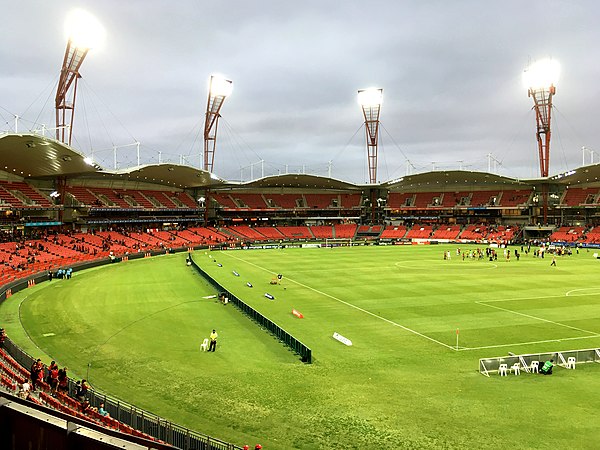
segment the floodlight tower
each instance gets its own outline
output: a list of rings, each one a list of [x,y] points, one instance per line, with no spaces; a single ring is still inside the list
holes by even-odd
[[[67,39],[67,45],[63,61],[55,99],[56,119],[56,139],[70,146],[72,138],[73,122],[78,79],[81,77],[79,70],[90,49],[101,45],[105,36],[104,28],[92,15],[82,10],[75,10],[69,14],[65,23],[65,32]]]
[[[536,115],[537,129],[536,135],[538,143],[540,170],[541,177],[548,177],[549,169],[549,161],[551,130],[551,115],[553,95],[556,91],[555,84],[558,80],[560,67],[557,61],[550,59],[545,59],[537,62],[528,67],[523,73],[523,82],[528,91],[528,96],[533,98]]]
[[[555,85],[559,77],[560,67],[557,61],[550,59],[543,59],[529,66],[523,73],[523,84],[527,88],[529,97],[533,98],[536,117],[537,128],[536,135],[538,146],[540,170],[540,176],[547,179],[549,172],[550,147],[551,133],[551,121],[552,103],[553,97],[556,91]],[[542,203],[544,223],[547,223],[547,210],[548,204],[547,185],[543,183],[542,190]]]
[[[368,163],[369,167],[369,176],[370,184],[377,183],[377,163],[379,120],[380,113],[383,96],[383,89],[379,88],[369,88],[358,91],[358,101],[361,106],[365,123]]]
[[[216,139],[219,114],[225,98],[231,94],[233,86],[232,81],[216,75],[210,76],[208,99],[206,110],[204,133],[204,170],[212,173],[214,165],[214,155],[216,147]]]

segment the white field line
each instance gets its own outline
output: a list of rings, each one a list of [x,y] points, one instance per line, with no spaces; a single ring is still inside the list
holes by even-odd
[[[600,291],[600,287],[589,287],[591,288],[586,288],[574,289],[566,292],[565,296],[571,296],[571,293],[581,291],[588,291],[593,290]],[[583,294],[578,294],[574,296],[581,296],[598,295],[600,292],[591,292],[593,293]]]
[[[440,260],[408,260],[406,261],[395,262],[394,266],[401,268],[419,270],[431,270],[431,267],[420,267],[410,266],[409,264],[413,262],[421,263],[422,262],[440,262]],[[465,269],[465,267],[473,268],[479,270],[485,270],[494,269],[498,268],[498,265],[494,263],[490,264],[486,261],[484,266],[466,266],[467,262],[465,265],[457,266],[450,263],[444,267],[444,270],[449,269]]]
[[[495,299],[482,301],[486,303],[508,302],[513,301],[518,301],[535,300],[542,299],[561,298],[565,296],[570,296],[574,297],[585,296],[600,295],[600,289],[600,287],[596,287],[594,288],[587,288],[575,289],[568,291],[564,294],[553,295],[545,296],[540,296],[519,298],[515,298]],[[593,289],[599,291],[599,292],[591,292],[593,293],[571,295],[572,293],[580,291],[592,290]]]
[[[492,303],[502,302],[519,301],[534,300],[543,299],[558,298],[563,297],[562,293],[561,295],[538,296],[533,297],[513,298],[499,299],[485,300],[485,304]]]
[[[287,280],[305,288],[332,299],[338,302],[362,312],[376,318],[414,334],[429,340],[449,349],[456,351],[456,348],[430,337],[390,320],[364,309],[340,299],[336,297],[316,289],[294,280],[286,277]],[[274,275],[275,273],[263,267],[237,257],[232,254],[232,252],[224,252],[225,255],[251,265]]]
[[[561,323],[531,315],[515,311],[497,306],[487,304],[485,301],[476,301],[475,303],[492,308],[518,315],[537,320],[568,328],[586,333],[593,335],[598,335],[598,333],[586,330]]]
[[[586,339],[600,337],[600,334],[595,334],[595,335],[575,337],[558,339],[554,339],[544,340],[525,342],[521,342],[506,344],[490,345],[486,346],[472,347],[464,347],[459,349],[459,351],[467,351],[476,350],[497,348],[508,347],[513,347],[523,345],[538,344],[540,343],[557,342]]]

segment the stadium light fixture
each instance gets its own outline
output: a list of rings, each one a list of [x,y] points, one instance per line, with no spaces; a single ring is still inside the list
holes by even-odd
[[[369,88],[367,89],[359,90],[357,99],[362,109],[364,119],[366,134],[367,149],[369,172],[369,179],[371,184],[377,183],[377,162],[378,140],[379,119],[382,101],[383,101],[383,89],[379,88]]]
[[[560,64],[556,60],[548,58],[535,62],[524,70],[522,79],[524,87],[529,90],[548,89],[552,86],[555,86],[559,80],[560,76]]]
[[[103,27],[94,16],[83,10],[77,9],[68,15],[65,25],[65,31],[67,43],[55,98],[56,122],[56,139],[66,144],[71,145],[75,104],[78,80],[81,76],[79,70],[90,48],[97,48],[103,45],[106,33]]]
[[[81,9],[74,9],[67,17],[65,24],[65,34],[66,40],[71,42],[73,46],[82,49],[97,49],[102,47],[105,41],[106,35],[106,31],[102,25],[93,15],[86,11]]]
[[[209,91],[212,95],[216,96],[220,96],[227,97],[231,94],[233,89],[233,85],[232,81],[225,78],[219,75],[212,75],[209,84]]]
[[[523,73],[523,83],[528,91],[528,96],[532,98],[534,102],[534,108],[536,115],[536,124],[537,128],[536,133],[538,147],[540,170],[540,176],[547,179],[549,172],[551,130],[551,118],[553,97],[556,93],[556,89],[555,85],[558,81],[560,72],[560,65],[556,60],[550,59],[542,59],[532,64],[525,69]],[[548,185],[542,184],[542,210],[544,223],[547,223],[548,195]]]
[[[373,88],[367,88],[369,89],[359,90],[358,93],[357,99],[360,105],[369,107],[374,106],[381,106],[383,99],[383,89]]]
[[[209,82],[207,107],[206,108],[204,135],[204,170],[212,173],[214,165],[214,155],[216,148],[216,139],[218,123],[221,108],[226,97],[230,96],[233,88],[233,82],[219,75],[211,75]]]

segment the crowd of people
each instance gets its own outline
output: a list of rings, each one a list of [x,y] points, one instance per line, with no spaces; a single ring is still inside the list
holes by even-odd
[[[54,359],[46,368],[40,358],[32,363],[30,370],[30,377],[21,384],[18,394],[22,399],[28,399],[31,395],[39,390],[44,391],[49,389],[51,395],[54,397],[60,396],[60,394],[69,395],[69,388],[68,367],[60,368]],[[88,393],[91,388],[86,379],[82,379],[81,381],[77,381],[74,389],[73,396],[79,403],[79,407],[81,412],[95,411],[104,417],[109,416],[108,412],[104,409],[104,405],[102,402],[98,408],[91,406],[88,397]]]

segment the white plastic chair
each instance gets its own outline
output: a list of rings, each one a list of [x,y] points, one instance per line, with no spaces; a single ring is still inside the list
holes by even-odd
[[[515,363],[511,366],[511,370],[514,374],[515,375],[519,375],[520,373],[520,366],[518,362],[516,363]]]
[[[202,351],[206,351],[208,350],[209,340],[210,339],[206,338],[203,341],[202,345],[201,343],[201,349]]]
[[[500,364],[499,367],[498,371],[500,376],[507,376],[508,368],[507,364]]]
[[[531,361],[530,368],[531,372],[534,373],[539,373],[539,361]]]
[[[569,369],[575,369],[576,367],[576,358],[574,357],[568,357],[567,362],[566,368]]]

